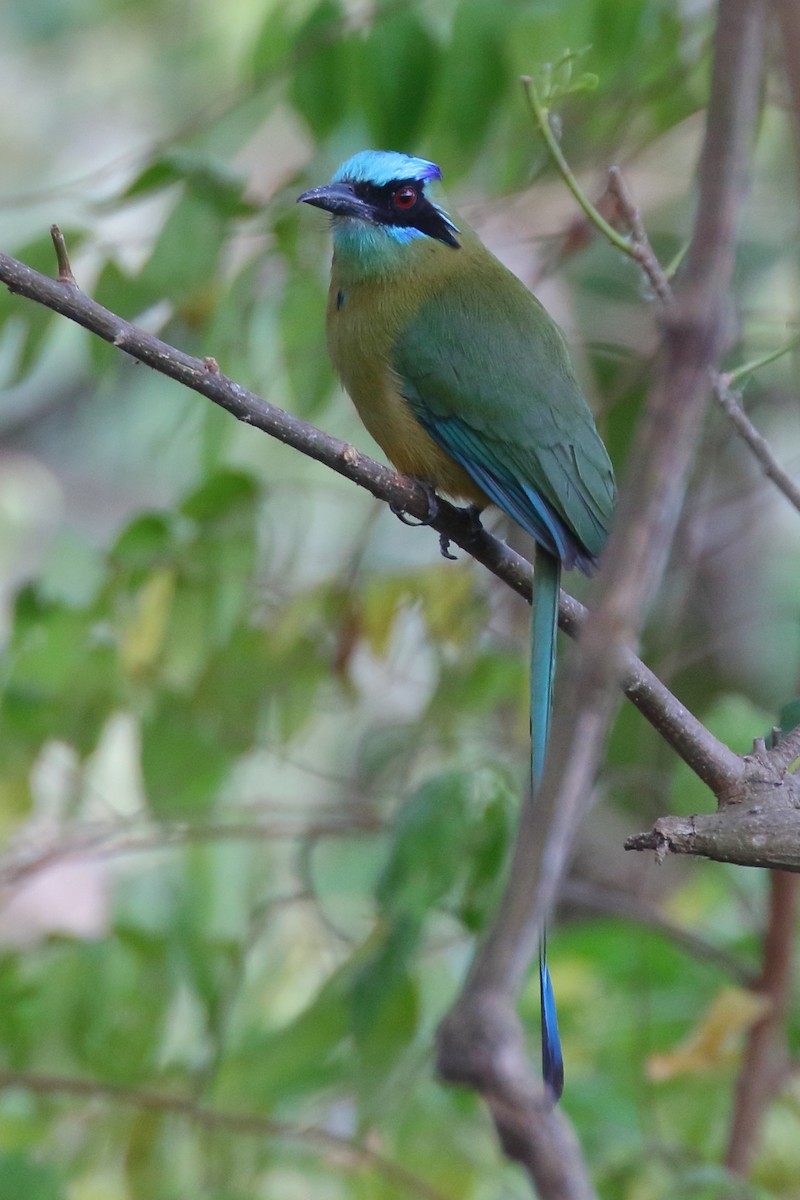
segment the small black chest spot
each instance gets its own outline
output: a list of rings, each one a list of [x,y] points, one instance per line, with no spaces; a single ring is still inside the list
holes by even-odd
[[[338,312],[343,306],[345,302],[346,297],[344,291],[338,290],[336,298],[336,308]]]

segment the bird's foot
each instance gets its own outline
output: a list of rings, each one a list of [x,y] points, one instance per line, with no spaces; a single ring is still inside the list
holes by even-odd
[[[393,504],[389,505],[391,511],[403,524],[414,527],[430,525],[437,517],[439,510],[439,502],[433,485],[424,481],[417,481],[425,493],[426,501],[426,515],[421,519],[409,517],[402,508]]]
[[[475,541],[484,530],[480,519],[481,508],[473,503],[460,510],[469,519],[469,527],[465,541]],[[454,561],[458,557],[449,552],[450,540],[447,534],[441,533],[439,538],[441,555],[445,558]]]

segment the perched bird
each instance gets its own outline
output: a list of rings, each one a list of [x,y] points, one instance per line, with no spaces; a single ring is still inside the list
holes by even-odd
[[[530,680],[532,781],[535,792],[541,784],[551,716],[561,566],[591,572],[607,538],[615,494],[611,464],[575,375],[561,331],[536,298],[480,241],[478,235],[428,193],[441,174],[437,164],[398,152],[361,151],[342,164],[329,184],[306,191],[297,199],[332,213],[333,257],[326,325],[329,354],[365,425],[397,469],[453,497],[483,507],[493,502],[536,539]],[[543,1076],[556,1100],[563,1090],[563,1064],[544,936],[540,948]]]

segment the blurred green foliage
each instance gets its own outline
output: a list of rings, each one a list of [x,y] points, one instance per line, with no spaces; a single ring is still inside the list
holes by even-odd
[[[527,1196],[527,1183],[500,1159],[486,1112],[472,1096],[440,1087],[431,1076],[431,1041],[499,894],[525,766],[525,607],[468,564],[442,563],[434,536],[405,529],[355,490],[42,310],[3,293],[0,297],[0,824],[8,844],[0,864],[0,1068],[47,1076],[40,1088],[0,1089],[0,1200],[158,1200],[187,1195],[210,1200]],[[211,354],[240,382],[369,450],[325,360],[322,329],[328,254],[325,225],[293,200],[366,143],[426,154],[441,163],[454,198],[502,256],[540,291],[565,327],[616,464],[622,468],[645,390],[656,336],[637,272],[584,229],[534,134],[517,79],[575,47],[597,90],[563,98],[556,113],[566,155],[596,195],[609,162],[624,164],[661,258],[671,259],[690,230],[693,171],[707,86],[710,11],[665,0],[460,0],[351,4],[245,0],[224,6],[11,0],[0,13],[0,101],[15,85],[27,99],[17,127],[0,133],[2,246],[38,269],[52,270],[47,224],[62,223],[80,281],[103,303],[192,353]],[[713,866],[655,867],[622,856],[621,838],[667,810],[691,811],[711,800],[631,708],[622,710],[611,739],[597,818],[590,818],[573,870],[596,890],[598,912],[568,910],[551,937],[569,1076],[565,1102],[606,1200],[797,1195],[797,1095],[790,1089],[770,1114],[755,1186],[733,1185],[720,1170],[737,1060],[708,1061],[700,1073],[654,1083],[646,1063],[684,1040],[728,979],[718,962],[690,956],[658,932],[601,913],[608,886],[646,902],[751,967],[757,960],[763,878]],[[646,637],[649,661],[721,738],[743,751],[797,692],[798,524],[772,495],[722,420],[710,421],[667,583]],[[796,291],[796,201],[785,118],[766,107],[755,195],[743,234],[737,279],[738,362],[785,340]],[[792,358],[773,363],[749,385],[748,403],[767,432],[791,447]],[[535,1054],[537,990],[522,1001]],[[69,1089],[72,1080],[95,1081],[97,1096]],[[211,1110],[242,1118],[215,1125]]]

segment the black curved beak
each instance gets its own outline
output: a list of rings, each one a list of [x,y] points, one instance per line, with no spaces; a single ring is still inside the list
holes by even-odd
[[[371,211],[367,203],[356,196],[351,185],[347,183],[333,183],[306,191],[297,198],[297,202],[307,203],[339,216],[346,216],[369,220],[371,216]]]

